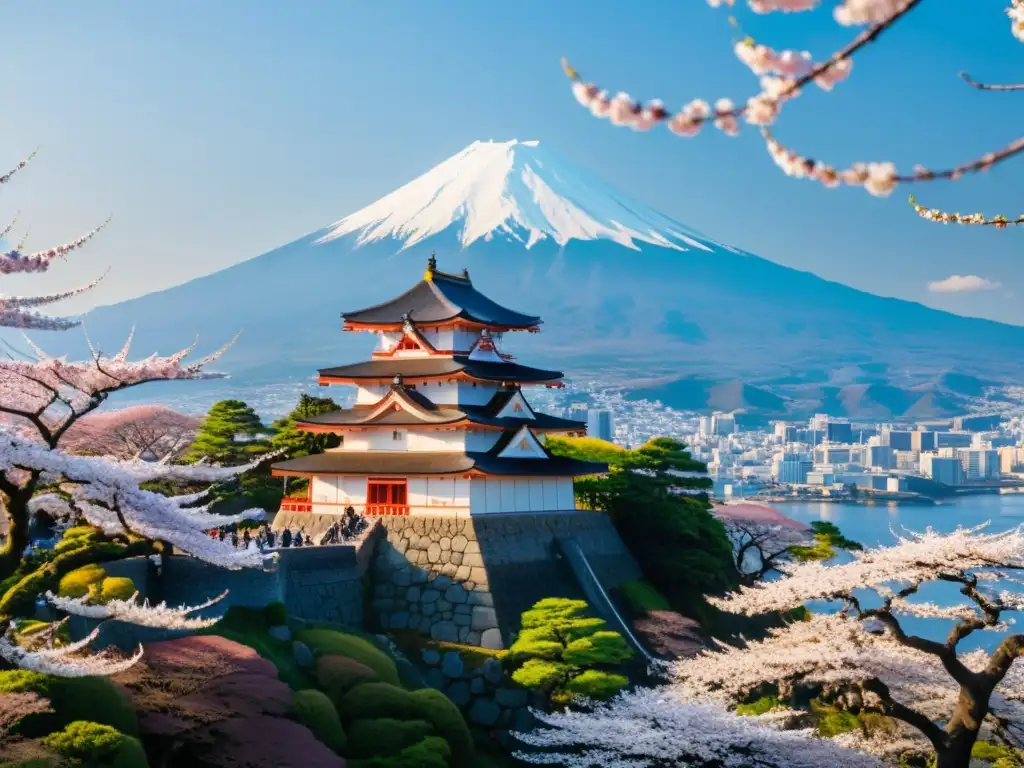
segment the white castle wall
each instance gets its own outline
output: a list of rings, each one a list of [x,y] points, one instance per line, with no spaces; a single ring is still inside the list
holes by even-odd
[[[505,478],[490,477],[486,478],[473,477],[470,482],[470,506],[472,515],[505,512],[567,511],[575,509],[575,502],[572,478],[531,478],[527,477]]]
[[[407,500],[411,514],[450,514],[461,517],[469,515],[470,501],[470,480],[464,477],[440,476],[436,477],[414,477],[407,480]],[[360,511],[366,503],[367,475],[357,476],[315,476],[312,481],[311,495],[314,514],[342,514],[346,506],[351,505]]]

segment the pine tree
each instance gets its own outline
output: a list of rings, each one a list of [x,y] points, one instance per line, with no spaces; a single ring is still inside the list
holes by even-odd
[[[241,400],[223,400],[214,404],[200,426],[195,442],[185,457],[186,461],[197,461],[205,457],[212,463],[225,464],[243,463],[253,454],[262,451],[265,446],[261,443],[252,443],[240,442],[237,438],[246,437],[252,438],[267,431],[253,409]]]
[[[339,410],[339,406],[330,398],[323,398],[302,394],[296,407],[285,417],[273,422],[272,426],[274,433],[271,443],[272,448],[284,450],[286,455],[291,458],[321,453],[326,449],[336,447],[341,443],[338,436],[330,434],[316,434],[299,431],[295,426],[296,422],[325,413]]]

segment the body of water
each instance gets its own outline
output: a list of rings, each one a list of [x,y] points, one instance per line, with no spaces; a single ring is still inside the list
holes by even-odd
[[[900,533],[903,529],[923,531],[930,527],[937,531],[953,531],[959,526],[971,527],[986,523],[990,532],[1005,531],[1024,524],[1024,493],[967,496],[934,506],[818,503],[785,503],[775,505],[782,513],[794,519],[808,523],[816,520],[827,521],[839,526],[843,534],[867,547],[893,545],[896,541],[893,531]],[[901,624],[907,632],[936,640],[944,640],[953,624],[951,621],[900,617]],[[930,583],[923,586],[916,600],[952,605],[963,603],[965,599],[954,584]],[[1007,632],[986,631],[973,633],[958,646],[964,651],[979,648],[992,651]],[[1010,632],[1024,632],[1024,612],[1004,613]],[[990,583],[991,589],[1024,590],[1020,585]],[[826,604],[812,605],[812,609],[827,610]]]

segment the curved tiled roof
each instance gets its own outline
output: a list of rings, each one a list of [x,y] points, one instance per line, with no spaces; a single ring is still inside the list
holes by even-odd
[[[359,310],[341,313],[345,323],[392,326],[401,324],[407,315],[413,321],[419,324],[439,323],[462,319],[490,326],[513,329],[526,329],[535,327],[542,322],[540,317],[528,315],[503,307],[476,290],[467,276],[463,277],[435,271],[427,271],[431,279],[421,281],[400,296],[383,303]]]
[[[535,368],[510,362],[472,361],[468,356],[457,355],[453,357],[382,358],[319,370],[319,376],[346,379],[391,379],[400,374],[406,379],[433,378],[463,373],[473,378],[490,381],[542,382],[558,380],[563,377],[562,372]]]
[[[536,458],[503,458],[490,453],[349,451],[335,450],[319,454],[307,456],[273,464],[271,469],[278,474],[339,474],[394,476],[462,474],[475,470],[488,474],[511,476],[575,476],[607,472],[607,465],[593,462],[586,462],[564,457]]]

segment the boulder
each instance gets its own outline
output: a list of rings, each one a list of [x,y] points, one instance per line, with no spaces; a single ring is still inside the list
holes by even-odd
[[[496,685],[500,683],[503,677],[503,667],[500,661],[496,659],[487,659],[482,667],[484,679],[491,684]]]
[[[275,626],[268,628],[268,634],[275,639],[282,642],[287,642],[291,640],[291,629],[286,625],[282,625],[278,626]]]
[[[500,630],[496,628],[492,628],[482,631],[480,641],[480,647],[492,650],[502,650],[504,646]]]
[[[432,639],[440,641],[451,642],[458,642],[458,634],[457,627],[450,621],[445,620],[432,625],[430,633]]]
[[[698,622],[673,611],[649,611],[647,615],[634,621],[634,630],[641,642],[655,655],[668,660],[687,658],[698,654],[707,647],[707,640]]]
[[[461,708],[467,706],[471,700],[470,685],[465,681],[459,680],[454,682],[444,691],[446,695],[452,703]]]
[[[472,615],[472,629],[482,631],[497,627],[497,618],[495,610],[489,607],[478,606],[473,608]]]
[[[514,709],[527,706],[527,691],[519,688],[500,688],[495,691],[494,699],[496,703],[503,707]]]
[[[295,640],[292,644],[292,652],[295,663],[302,668],[311,668],[315,662],[314,656],[311,650],[306,644]]]
[[[292,691],[278,679],[275,666],[248,647],[217,636],[194,636],[149,644],[143,661],[115,679],[126,689],[139,716],[140,731],[153,765],[191,765],[215,768],[344,768],[345,762],[317,739],[308,729],[289,718]]]
[[[497,722],[501,712],[500,707],[494,702],[487,699],[477,698],[469,711],[468,717],[471,722],[483,726],[492,726]]]
[[[465,667],[464,662],[460,654],[456,651],[451,651],[444,654],[442,662],[442,671],[445,676],[454,679],[463,677]]]
[[[421,658],[424,664],[431,666],[437,666],[441,661],[441,656],[436,650],[428,648],[421,651]]]

